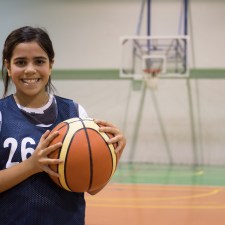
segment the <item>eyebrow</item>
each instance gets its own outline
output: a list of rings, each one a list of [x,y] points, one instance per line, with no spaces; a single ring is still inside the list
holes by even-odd
[[[47,60],[49,58],[42,56],[37,56],[39,57],[34,57],[34,59],[38,59]]]
[[[47,60],[47,57],[41,56],[36,56],[38,57],[34,57],[34,59],[38,59]],[[14,58],[14,60],[23,60],[28,58],[26,57],[16,57],[18,58]]]

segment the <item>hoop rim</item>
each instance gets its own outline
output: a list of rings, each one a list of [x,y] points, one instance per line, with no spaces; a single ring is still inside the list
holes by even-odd
[[[148,69],[144,69],[143,72],[149,74],[153,74],[151,75],[155,74],[158,74],[162,71],[161,68],[146,68]]]

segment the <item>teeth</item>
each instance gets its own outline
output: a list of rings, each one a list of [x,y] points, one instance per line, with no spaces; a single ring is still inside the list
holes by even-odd
[[[23,82],[28,84],[32,84],[38,82],[39,79],[37,78],[35,79],[22,79]]]

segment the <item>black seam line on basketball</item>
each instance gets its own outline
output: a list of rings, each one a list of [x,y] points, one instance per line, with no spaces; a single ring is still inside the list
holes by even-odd
[[[69,124],[70,123],[68,123],[64,121],[63,123],[66,123],[64,125],[60,127],[57,131],[61,130],[63,128]]]
[[[64,136],[62,142],[62,146],[67,135],[69,130],[69,126],[67,126],[66,134]],[[58,158],[60,158],[60,154],[61,154],[62,147],[61,147],[58,154]],[[61,183],[59,178],[57,178],[59,182],[59,183],[61,186],[62,187],[63,187]],[[57,166],[57,174],[59,171],[59,166]],[[63,127],[69,124],[67,122]],[[66,168],[65,165],[66,164],[64,164],[64,168]],[[65,177],[65,173],[64,171],[64,175]],[[65,162],[64,163],[66,163],[66,159]],[[60,130],[62,127],[59,129]],[[64,170],[65,172],[65,169]]]
[[[91,121],[94,119],[88,118],[84,118],[82,119],[77,117],[79,120],[74,121],[70,122],[68,122],[64,121],[65,124],[56,131],[59,131],[60,130],[67,125],[78,122],[82,121],[80,120],[87,121]]]
[[[111,158],[111,162],[113,162],[113,160],[112,152],[111,151],[109,145],[103,137],[104,136],[100,135],[101,137],[107,145]],[[113,171],[113,163],[112,164],[110,175],[107,182],[106,183],[108,182],[112,174],[113,175],[112,173]],[[99,132],[92,128],[87,128],[94,131],[97,133],[99,133]],[[105,133],[108,137],[109,138],[110,138],[107,133]],[[117,157],[116,159],[116,164],[117,162]]]
[[[78,120],[79,118],[79,120],[68,122],[66,123],[69,124],[70,124],[83,121],[93,121],[93,119],[89,118],[81,118],[77,117]]]
[[[66,173],[67,175],[66,171],[67,165],[68,151],[66,151],[66,153],[64,165],[64,177],[66,178],[65,181],[67,186],[71,191],[71,189],[67,180],[67,178]],[[70,147],[75,136],[79,131],[83,129],[83,127],[77,130],[76,131],[72,136],[71,139],[71,141],[70,141],[68,146],[67,149],[70,149]]]
[[[91,149],[90,140],[88,134],[87,129],[82,119],[80,120],[82,124],[86,135],[88,146],[89,155],[90,157],[89,156],[90,160],[90,178],[88,190],[90,190],[91,186],[92,186],[93,178],[93,161]]]

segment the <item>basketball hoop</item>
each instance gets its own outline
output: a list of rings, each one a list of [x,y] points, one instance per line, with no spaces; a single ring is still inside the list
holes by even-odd
[[[152,90],[156,90],[158,85],[158,81],[159,75],[161,71],[161,69],[159,68],[148,68],[143,70],[144,77],[144,81],[145,81],[147,87]]]
[[[161,71],[161,69],[159,68],[147,68],[143,70],[144,73],[149,74],[156,75],[154,74],[159,74]]]
[[[189,37],[180,35],[178,36],[129,36],[121,37],[121,53],[120,76],[122,78],[127,78],[142,79],[144,73],[151,74],[153,69],[154,68],[156,75],[160,74],[160,77],[188,77],[189,75],[188,55],[189,43]],[[158,68],[160,68],[160,72],[159,73]]]

